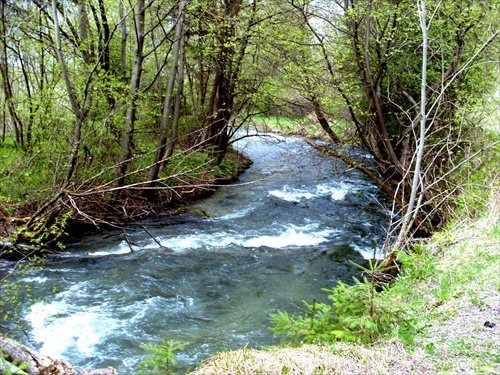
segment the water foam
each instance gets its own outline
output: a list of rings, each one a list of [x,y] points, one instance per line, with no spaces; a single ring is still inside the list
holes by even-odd
[[[168,238],[160,237],[159,240],[162,245],[176,252],[182,252],[188,250],[193,250],[205,248],[205,249],[225,247],[237,242],[237,241],[232,233],[221,232],[217,233],[195,233]]]
[[[350,188],[348,185],[341,183],[340,186],[336,186],[321,184],[316,186],[316,190],[318,195],[323,196],[327,196],[329,195],[332,200],[343,200],[350,190]]]
[[[233,213],[227,214],[218,218],[218,219],[223,220],[231,220],[241,218],[246,216],[256,209],[254,208],[256,207],[250,206],[246,208]]]
[[[327,241],[338,230],[326,229],[319,229],[318,223],[314,223],[304,226],[284,225],[282,230],[275,227],[272,231],[280,233],[276,235],[263,234],[259,231],[254,230],[240,231],[226,231],[215,233],[195,233],[168,238],[160,238],[160,242],[165,246],[177,252],[181,252],[200,249],[209,250],[213,250],[230,247],[232,245],[238,246],[246,248],[268,247],[280,249],[295,246],[314,246]]]
[[[85,311],[70,313],[71,307],[66,304],[62,301],[55,301],[49,304],[43,303],[37,303],[32,306],[30,312],[26,318],[31,322],[32,328],[32,333],[35,341],[42,344],[40,351],[46,355],[61,356],[69,347],[73,347],[81,353],[88,356],[95,354],[95,346],[101,342],[102,338],[110,334],[119,327],[121,323],[117,320],[103,314],[102,315],[101,306],[90,307]]]
[[[374,258],[373,247],[354,244],[352,244],[353,248],[362,255],[364,259],[385,259],[385,255],[381,253],[379,249],[375,254],[375,258]]]
[[[308,200],[317,197],[324,197],[329,196],[331,199],[336,201],[344,199],[352,187],[344,183],[334,185],[322,184],[317,185],[309,190],[305,189],[292,188],[288,185],[284,185],[282,189],[269,191],[269,195],[282,200],[293,202],[300,202],[303,200]]]
[[[328,241],[328,236],[332,234],[333,230],[326,230],[308,233],[294,228],[289,228],[282,234],[275,236],[262,236],[246,240],[241,244],[245,247],[265,247],[278,248],[280,249],[293,246],[314,246],[324,242]]]
[[[126,254],[131,252],[130,248],[127,242],[124,240],[119,244],[115,247],[112,248],[108,250],[102,250],[89,253],[90,256],[100,256],[111,255]]]
[[[292,202],[299,202],[303,199],[309,199],[314,198],[315,195],[303,189],[298,189],[292,188],[286,185],[280,190],[273,190],[269,192],[269,195],[273,196],[279,199]]]

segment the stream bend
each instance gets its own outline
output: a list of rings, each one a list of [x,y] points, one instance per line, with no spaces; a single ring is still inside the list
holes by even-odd
[[[382,243],[388,223],[377,188],[359,172],[348,169],[342,162],[325,157],[298,138],[270,135],[240,140],[236,147],[255,162],[234,185],[221,188],[212,196],[189,207],[207,212],[211,218],[184,216],[146,223],[148,230],[161,243],[162,248],[141,228],[130,230],[126,235],[138,246],[131,252],[122,232],[104,233],[86,238],[63,254],[49,257],[43,270],[35,271],[23,281],[30,284],[37,302],[26,311],[25,318],[32,326],[29,345],[35,346],[45,354],[61,356],[79,369],[113,366],[122,374],[134,374],[139,368],[139,361],[147,355],[141,344],[162,342],[163,337],[190,344],[178,357],[182,365],[194,365],[222,350],[246,346],[256,347],[278,343],[278,338],[271,336],[269,314],[280,310],[299,313],[302,300],[325,300],[326,294],[320,289],[333,287],[338,279],[349,282],[358,271],[349,261],[360,262],[372,256],[373,241]]]

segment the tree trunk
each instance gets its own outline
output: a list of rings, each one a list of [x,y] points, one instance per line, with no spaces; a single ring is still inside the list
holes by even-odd
[[[178,80],[178,87],[175,104],[174,111],[171,136],[171,140],[168,145],[165,156],[165,163],[172,157],[177,139],[178,128],[180,117],[180,111],[183,93],[184,85],[184,79],[185,67],[184,63],[185,53],[185,42],[184,35],[182,33],[180,43],[180,51],[178,71],[179,75]]]
[[[121,31],[121,74],[124,81],[126,80],[127,68],[127,26],[126,17],[125,13],[124,0],[120,0],[119,7],[119,11]]]
[[[78,375],[78,372],[68,363],[61,359],[56,359],[42,354],[30,349],[14,340],[0,335],[0,374],[6,373],[11,374],[28,375],[46,375],[50,374],[69,375]],[[110,368],[91,371],[85,370],[79,375],[118,375],[115,369]],[[25,368],[20,371],[21,364]]]
[[[145,0],[138,0],[136,4],[135,13],[135,45],[134,62],[130,84],[130,99],[129,108],[127,112],[125,127],[122,138],[121,150],[119,164],[119,175],[116,184],[117,188],[123,186],[127,169],[132,152],[132,143],[136,117],[137,104],[137,100],[140,88],[141,81],[142,67],[144,59],[143,53],[145,36],[144,32],[145,10]]]
[[[425,0],[419,0],[417,3],[422,34],[422,65],[421,82],[420,119],[420,128],[419,137],[417,141],[417,149],[415,159],[415,165],[413,175],[413,179],[410,196],[402,221],[401,228],[394,246],[396,251],[401,247],[408,234],[410,228],[411,228],[420,208],[416,203],[417,199],[417,194],[422,188],[422,183],[421,169],[424,152],[424,148],[426,135],[426,124],[428,115],[426,106],[427,92],[427,65],[428,43],[428,33],[429,29],[426,20],[427,15],[426,12]]]
[[[0,33],[2,44],[0,47],[0,73],[2,77],[2,83],[4,95],[4,100],[7,107],[11,122],[15,132],[16,142],[22,148],[24,148],[23,126],[14,104],[14,97],[12,89],[8,63],[7,48],[6,24],[5,15],[5,2],[1,1],[1,19],[0,26],[1,28]]]
[[[88,21],[87,6],[83,0],[79,0],[78,4],[79,18],[79,31],[81,50],[82,58],[85,64],[90,64],[90,47],[88,29],[87,25]]]
[[[312,97],[312,102],[315,114],[318,121],[323,130],[325,131],[332,141],[336,144],[340,144],[341,142],[340,138],[337,135],[331,128],[326,118],[325,118],[321,108],[321,104],[318,98],[316,97]]]
[[[166,151],[171,110],[171,103],[177,69],[179,65],[179,54],[181,47],[181,39],[183,41],[183,35],[184,9],[187,3],[187,0],[182,0],[179,4],[179,11],[175,34],[175,43],[172,50],[172,59],[170,73],[167,85],[165,99],[163,105],[163,113],[161,119],[159,131],[159,143],[151,169],[148,178],[150,188],[157,186],[157,181]],[[182,85],[182,82],[178,81],[178,85]]]
[[[224,2],[217,37],[217,47],[218,51],[215,63],[216,71],[214,82],[207,113],[204,124],[203,146],[210,148],[217,163],[220,163],[225,155],[229,144],[229,127],[232,114],[233,116],[236,84],[241,71],[247,46],[251,37],[250,33],[251,29],[254,25],[254,20],[257,4],[254,0],[252,4],[253,10],[247,24],[246,29],[240,39],[239,51],[235,51],[235,45],[234,40],[236,36],[236,30],[234,24],[234,20],[239,14],[242,4],[242,0],[230,0]]]
[[[403,203],[394,193],[393,189],[388,185],[374,173],[364,166],[356,162],[348,157],[337,151],[331,148],[319,145],[314,142],[310,140],[306,139],[306,142],[310,144],[313,147],[325,153],[333,156],[343,161],[352,167],[359,170],[368,177],[380,188],[393,199],[395,200],[398,205],[402,205]]]
[[[106,11],[103,0],[99,0],[99,9],[101,18],[101,22],[103,29],[103,40],[102,45],[100,49],[101,57],[100,59],[102,63],[101,65],[104,71],[107,72],[110,70],[110,47],[109,45],[111,36],[110,35],[110,30],[108,20],[106,15]]]
[[[69,76],[66,63],[63,55],[62,48],[60,28],[58,18],[57,0],[52,0],[54,29],[56,44],[55,48],[61,69],[63,78],[72,109],[76,117],[75,124],[73,131],[73,137],[70,154],[70,165],[68,169],[66,180],[63,185],[68,186],[76,170],[80,144],[81,144],[81,133],[85,115],[77,101]]]

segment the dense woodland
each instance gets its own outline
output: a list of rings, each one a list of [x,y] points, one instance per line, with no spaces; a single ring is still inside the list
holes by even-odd
[[[427,237],[449,221],[484,209],[492,187],[498,185],[499,115],[500,0],[176,0],[2,0],[0,10],[0,257],[21,258],[62,243],[65,235],[85,224],[96,227],[134,222],[175,208],[172,204],[211,192],[218,184],[235,177],[249,162],[231,147],[234,140],[267,130],[266,119],[293,119],[301,125],[293,131],[304,136],[312,146],[366,174],[393,203],[393,219],[385,246],[390,253],[384,266],[391,265],[401,249],[408,249],[417,237]],[[374,342],[387,333],[401,335],[422,330],[407,323],[412,319],[421,323],[421,309],[438,309],[448,297],[424,303],[410,320],[398,294],[375,293],[375,269],[370,269],[371,281],[358,282],[350,290],[341,282],[330,297],[336,307],[312,302],[302,320],[293,320],[285,313],[275,315],[275,331],[306,333],[305,338]],[[12,272],[0,273],[0,310],[2,321],[15,321],[20,307],[19,286],[12,275],[25,269],[23,264],[15,263]],[[52,373],[34,353],[0,335],[2,360],[5,355],[35,367],[29,374]],[[479,280],[490,259],[486,255],[463,262],[471,265],[479,258],[486,264],[472,270],[468,280]],[[372,155],[367,164],[349,155],[354,146]],[[423,280],[433,275],[433,266],[414,277]],[[430,265],[436,259],[426,254],[416,264]],[[400,288],[413,292],[411,281]],[[172,358],[172,348],[167,348],[167,362]],[[450,296],[465,294],[454,289]],[[68,366],[57,361],[49,366]],[[440,285],[452,284],[447,278]]]
[[[474,169],[488,161],[488,151],[496,142],[485,128],[496,107],[499,66],[499,0],[450,1],[378,0],[361,1],[165,0],[53,0],[13,1],[1,1],[0,38],[1,103],[2,115],[0,139],[0,214],[5,232],[11,235],[14,221],[21,229],[13,239],[19,243],[54,241],[71,219],[93,224],[141,219],[183,196],[209,189],[218,179],[236,175],[238,160],[230,144],[268,116],[299,118],[305,124],[316,123],[332,144],[328,147],[311,144],[363,171],[394,201],[394,211],[400,215],[391,232],[391,243],[401,247],[413,234],[426,235],[443,225],[451,211],[464,202],[457,199],[464,183],[474,179]],[[377,170],[352,160],[345,145],[360,146],[372,155]]]

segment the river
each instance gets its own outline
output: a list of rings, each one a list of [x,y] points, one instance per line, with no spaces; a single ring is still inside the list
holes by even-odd
[[[36,301],[23,317],[32,327],[27,344],[47,354],[63,357],[79,369],[113,366],[122,374],[134,374],[139,368],[139,361],[148,355],[141,344],[161,342],[165,338],[189,344],[177,357],[183,366],[192,366],[222,350],[246,346],[257,347],[279,343],[270,330],[269,314],[282,310],[292,313],[300,312],[301,301],[326,300],[326,293],[320,289],[333,287],[338,279],[349,281],[359,271],[349,261],[361,262],[371,256],[374,241],[383,241],[387,220],[376,187],[359,172],[347,169],[344,163],[325,157],[297,137],[269,136],[238,141],[237,147],[255,162],[233,185],[221,188],[213,195],[189,207],[210,214],[209,218],[185,215],[144,223],[161,247],[141,228],[130,228],[126,234],[135,245],[132,253],[122,232],[108,232],[88,237],[62,254],[49,256],[43,269],[33,272],[23,280],[31,286]]]

